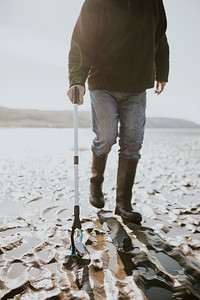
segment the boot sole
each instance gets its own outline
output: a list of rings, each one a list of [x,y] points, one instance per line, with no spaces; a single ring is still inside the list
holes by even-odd
[[[102,209],[103,207],[104,209],[105,203],[104,201],[100,201],[103,203],[98,203],[94,201],[90,198],[89,200],[90,204],[96,208]]]
[[[121,213],[117,210],[116,209],[115,214],[120,216],[123,220],[124,221],[128,222],[132,222],[132,223],[140,225],[142,221],[142,217],[139,213],[135,212],[135,214],[133,211],[133,215],[134,213],[135,215],[128,217],[126,216],[122,213]]]

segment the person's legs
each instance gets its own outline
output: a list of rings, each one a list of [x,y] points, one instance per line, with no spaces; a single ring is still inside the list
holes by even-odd
[[[90,91],[92,114],[92,128],[95,134],[95,137],[93,141],[92,148],[93,155],[92,162],[92,175],[90,181],[90,203],[97,208],[103,208],[105,203],[104,198],[102,191],[102,185],[104,178],[104,174],[107,158],[107,156],[111,149],[114,143],[115,145],[118,134],[118,124],[117,107],[117,103],[115,99],[109,92],[101,90]]]
[[[120,136],[119,134],[120,141],[119,142],[120,147],[119,152],[119,160],[117,178],[116,204],[116,208],[115,213],[121,216],[124,221],[130,221],[135,223],[140,224],[142,218],[141,214],[137,213],[132,210],[131,202],[132,196],[132,189],[134,182],[138,161],[140,158],[140,150],[142,146],[143,140],[146,117],[145,118],[146,102],[146,92],[142,93],[130,95],[124,100],[119,103]]]
[[[93,153],[97,156],[107,155],[110,151],[112,146],[116,143],[116,141],[118,134],[118,106],[116,101],[112,94],[107,91],[101,90],[90,91],[91,102],[92,116],[92,129],[95,134],[95,137],[93,141],[92,148]]]
[[[124,157],[130,159],[140,159],[141,155],[140,154],[140,150],[142,147],[145,126],[146,120],[146,92],[142,92],[144,93],[139,93],[130,95],[123,101],[119,102],[119,119],[120,123],[119,144],[120,145],[119,154],[120,157]]]

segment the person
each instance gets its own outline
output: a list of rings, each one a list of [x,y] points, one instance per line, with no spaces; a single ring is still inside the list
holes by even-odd
[[[69,83],[68,97],[73,103],[73,90],[76,85],[80,94],[78,104],[82,104],[85,91],[85,84],[87,79],[91,102],[92,126],[95,136],[92,145],[92,174],[90,180],[90,203],[97,208],[104,208],[105,202],[102,187],[107,158],[109,152],[119,136],[119,157],[117,173],[116,198],[115,214],[120,215],[124,222],[132,222],[136,224],[141,224],[142,214],[132,209],[132,193],[138,162],[141,157],[140,151],[142,147],[146,117],[145,113],[146,107],[146,90],[155,87],[155,92],[158,96],[163,90],[168,79],[169,67],[169,46],[166,35],[167,23],[165,9],[162,0],[85,0],[83,4],[72,34],[71,44],[68,57]]]

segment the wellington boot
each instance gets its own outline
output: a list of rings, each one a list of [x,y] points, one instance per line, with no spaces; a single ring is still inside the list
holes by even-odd
[[[93,154],[92,167],[92,175],[90,181],[90,196],[89,200],[92,205],[97,208],[103,208],[105,204],[105,201],[104,196],[102,190],[102,185],[104,178],[104,173],[107,159],[107,155],[99,156],[99,157]]]
[[[121,157],[119,157],[119,161],[117,177],[117,188],[116,205],[115,214],[120,215],[122,218],[124,222],[131,222],[136,224],[140,224],[142,220],[142,217],[140,213],[133,210],[131,204],[132,194],[132,190],[134,182],[138,160],[136,159],[129,159]]]

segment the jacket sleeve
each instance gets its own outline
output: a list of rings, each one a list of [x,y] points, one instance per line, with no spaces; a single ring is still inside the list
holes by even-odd
[[[98,8],[97,8],[94,0],[86,0],[83,5],[81,11],[74,28],[71,41],[71,45],[68,57],[68,66],[69,82],[70,86],[76,84],[80,84],[84,86],[90,70],[93,64],[97,47],[97,38],[98,32],[97,28],[98,28],[97,24],[98,18]]]
[[[167,82],[168,81],[169,67],[169,46],[166,35],[167,21],[164,7],[162,1],[160,1],[159,4],[159,11],[158,24],[156,32],[156,45],[155,60],[155,64],[156,80],[159,81],[163,81]]]

